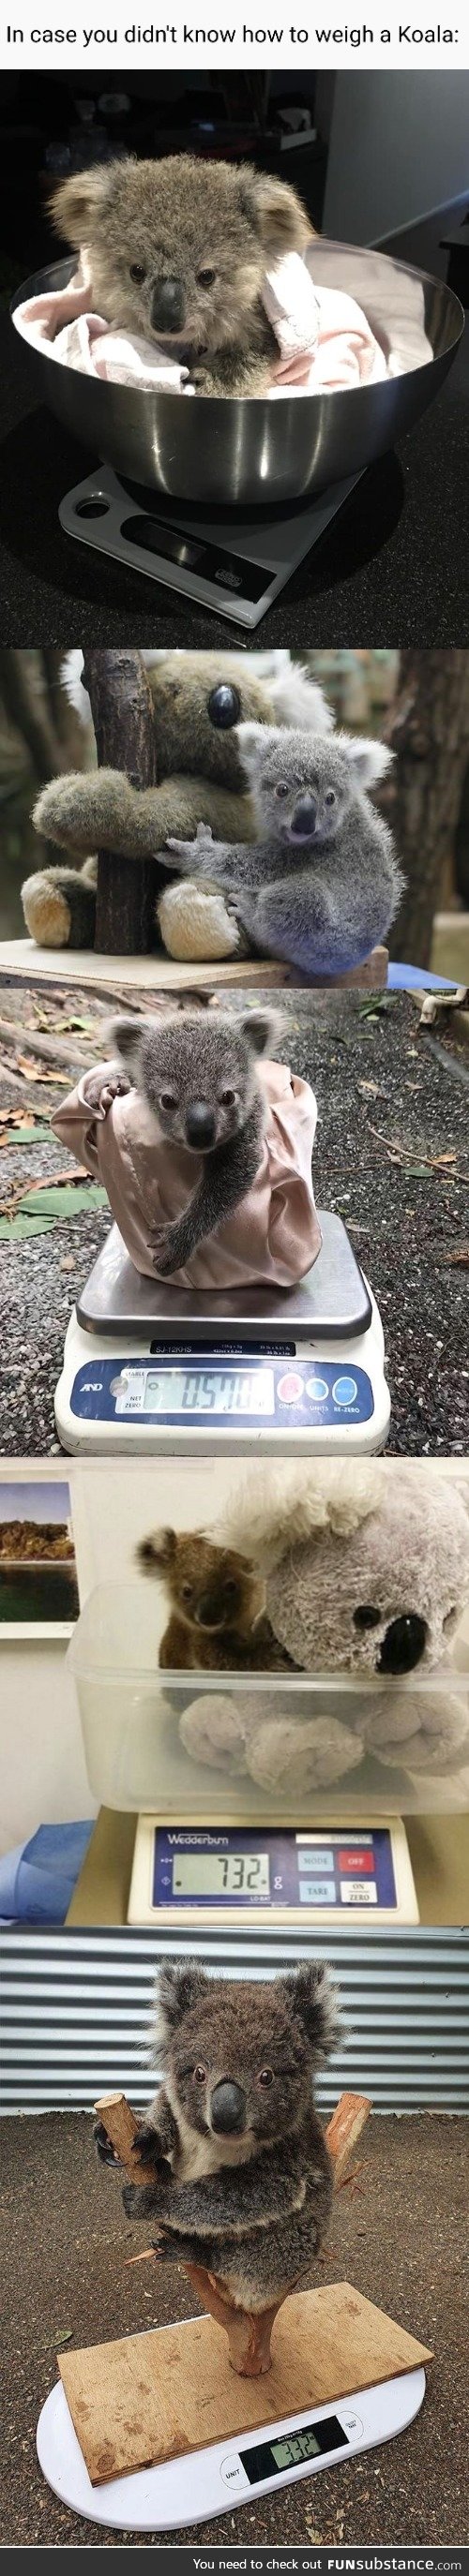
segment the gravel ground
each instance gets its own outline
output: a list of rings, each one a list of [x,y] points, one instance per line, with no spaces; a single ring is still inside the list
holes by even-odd
[[[204,2525],[160,2535],[160,2542],[267,2544],[347,2543],[352,2546],[462,2543],[467,2529],[467,2426],[464,2395],[464,2213],[467,2197],[467,2122],[436,2116],[371,2121],[356,2178],[338,2195],[320,2280],[348,2278],[434,2351],[423,2410],[399,2439],[320,2477],[315,2489],[309,2481]],[[36,2458],[35,2435],[39,2411],[57,2375],[56,2346],[61,2338],[77,2346],[163,2324],[197,2310],[187,2280],[175,2268],[125,2267],[126,2257],[149,2239],[124,2221],[116,2180],[93,2162],[88,2121],[81,2114],[3,2122],[5,2252],[2,2265],[5,2297],[5,2389],[3,2407],[3,2546],[154,2546],[153,2536],[107,2533],[93,2522],[74,2519],[44,2485]]]
[[[468,1078],[449,1046],[434,1045],[419,1029],[417,1010],[408,995],[383,996],[372,1018],[368,997],[283,994],[281,1006],[288,1021],[288,1055],[294,1069],[312,1080],[318,1096],[319,1116],[314,1166],[316,1201],[343,1214],[359,1259],[373,1284],[383,1318],[392,1406],[391,1451],[408,1454],[464,1453],[469,1447],[469,1213]],[[2,1315],[2,1360],[0,1398],[0,1450],[7,1456],[57,1454],[53,1402],[70,1306],[107,1232],[107,1214],[91,1211],[46,1234],[0,1247],[0,1304]],[[64,1168],[64,1151],[51,1140],[27,1149],[3,1149],[3,1205],[12,1186]],[[31,1016],[31,993],[3,987],[0,1006],[9,1017],[17,1013],[24,1029]],[[23,1094],[43,1116],[62,1096],[59,1088],[27,1085]],[[99,1005],[89,992],[83,997],[63,987],[63,1006],[68,1016],[80,1005],[99,1027]],[[0,1083],[0,1104],[18,1107],[21,1095]],[[246,996],[223,996],[235,1008]]]

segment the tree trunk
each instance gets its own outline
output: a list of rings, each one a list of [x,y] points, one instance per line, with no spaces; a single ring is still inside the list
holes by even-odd
[[[88,651],[84,659],[83,680],[90,697],[99,766],[125,771],[136,789],[148,788],[157,784],[153,708],[146,670],[139,651]],[[156,871],[153,860],[129,859],[108,850],[98,852],[98,871],[95,949],[105,954],[145,955],[155,946]]]
[[[392,828],[407,885],[389,940],[391,955],[422,967],[430,964],[434,915],[449,884],[454,889],[454,845],[469,744],[469,657],[464,649],[403,651],[400,658],[399,686],[385,734],[396,755],[395,768],[375,799]]]

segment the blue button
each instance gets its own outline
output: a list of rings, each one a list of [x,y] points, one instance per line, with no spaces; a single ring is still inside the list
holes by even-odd
[[[311,1850],[304,1847],[298,1850],[298,1869],[299,1873],[315,1871],[319,1873],[332,1873],[334,1868],[334,1858],[332,1850],[319,1848]]]
[[[306,1382],[306,1392],[311,1401],[322,1403],[327,1399],[328,1393],[328,1384],[322,1377],[313,1375]]]
[[[332,1390],[333,1398],[339,1406],[348,1406],[353,1404],[357,1397],[357,1384],[354,1378],[350,1376],[343,1376],[335,1380]]]
[[[330,1879],[312,1880],[300,1880],[299,1887],[300,1902],[314,1905],[333,1904],[335,1900],[335,1881]]]

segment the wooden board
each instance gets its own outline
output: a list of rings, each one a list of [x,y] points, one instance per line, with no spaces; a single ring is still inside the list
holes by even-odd
[[[239,987],[243,990],[282,987],[325,992],[358,987],[367,990],[382,990],[387,984],[388,951],[378,947],[365,963],[337,980],[337,984],[307,983],[283,962],[248,957],[199,963],[177,962],[165,956],[131,956],[65,949],[43,949],[26,937],[0,943],[0,971],[18,974],[29,982],[45,978],[105,990],[106,986],[125,985],[147,992],[202,989],[212,991],[225,987]]]
[[[431,2360],[432,2354],[346,2282],[291,2295],[284,2303],[272,2328],[272,2371],[260,2380],[239,2379],[230,2368],[224,2331],[206,2316],[58,2357],[60,2373],[76,2434],[93,2484],[179,2456],[226,2437],[341,2398]]]

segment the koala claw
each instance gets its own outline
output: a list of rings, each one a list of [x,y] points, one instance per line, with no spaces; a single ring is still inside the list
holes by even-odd
[[[170,1226],[153,1229],[148,1239],[148,1246],[156,1276],[162,1278],[169,1276],[183,1263],[184,1255],[177,1238],[177,1228]]]
[[[104,2125],[101,2121],[96,2121],[93,2126],[93,2138],[99,2160],[112,2165],[118,2166],[120,2161],[111,2143]]]
[[[86,1094],[87,1104],[93,1109],[107,1114],[115,1098],[128,1094],[131,1088],[130,1080],[125,1073],[118,1068],[114,1069],[110,1068],[104,1081],[98,1074],[88,1076]]]

